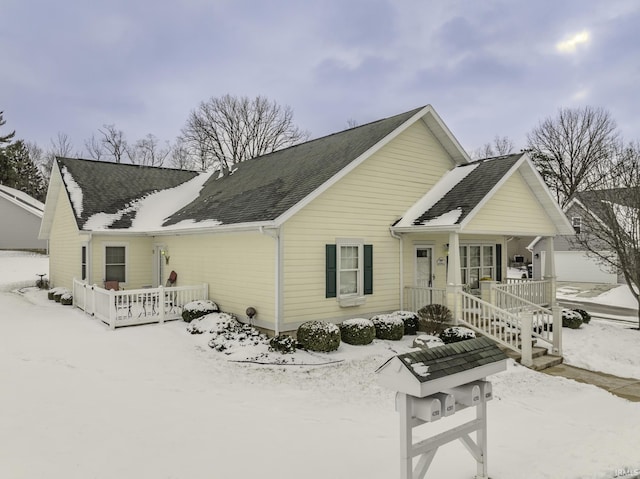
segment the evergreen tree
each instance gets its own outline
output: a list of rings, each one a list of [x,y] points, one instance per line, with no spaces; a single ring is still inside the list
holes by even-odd
[[[29,151],[24,141],[18,140],[3,149],[0,153],[0,183],[24,192],[37,199],[44,202],[46,195],[46,184],[37,166],[32,160],[30,156]]]
[[[15,134],[15,131],[5,135],[0,135],[0,151],[3,147],[3,143],[10,143]],[[6,122],[7,121],[3,119],[3,111],[0,111],[0,127],[2,127]]]

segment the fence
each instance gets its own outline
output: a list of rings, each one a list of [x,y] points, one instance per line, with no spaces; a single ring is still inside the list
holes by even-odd
[[[153,323],[160,323],[181,318],[183,306],[191,301],[208,299],[208,285],[168,287],[148,288],[129,290],[107,290],[96,285],[90,285],[74,279],[73,284],[73,296],[74,306],[108,324],[112,330],[117,327]]]
[[[425,305],[434,304],[439,304],[446,305],[447,298],[446,297],[446,289],[440,289],[424,287],[414,287],[406,286],[404,289],[404,299],[403,308],[412,311],[417,311]]]
[[[548,280],[538,281],[523,279],[517,279],[509,278],[506,284],[499,284],[495,285],[496,289],[509,293],[537,305],[550,305],[553,299],[549,297],[549,287],[550,283]]]

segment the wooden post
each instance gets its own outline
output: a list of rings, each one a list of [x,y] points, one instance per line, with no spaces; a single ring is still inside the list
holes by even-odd
[[[114,330],[116,321],[117,314],[117,310],[115,302],[115,291],[110,289],[108,293],[109,295],[109,325],[111,330]]]
[[[521,364],[527,367],[531,367],[533,363],[532,352],[532,329],[533,313],[526,311],[521,314],[521,329],[520,334],[521,338]]]
[[[552,353],[555,355],[562,356],[562,321],[561,310],[560,306],[556,303],[552,308],[553,318],[553,328],[552,349]]]
[[[413,445],[412,432],[412,418],[411,397],[404,393],[399,392],[396,396],[396,407],[399,413],[400,431],[400,479],[413,479],[413,457],[411,451]]]
[[[159,317],[159,324],[163,324],[165,316],[165,303],[166,301],[164,288],[161,284],[158,289]]]

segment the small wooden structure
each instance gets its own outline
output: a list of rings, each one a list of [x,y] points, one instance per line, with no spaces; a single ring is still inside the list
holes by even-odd
[[[488,479],[487,466],[487,402],[493,398],[491,383],[485,380],[487,376],[505,370],[507,357],[492,340],[483,337],[428,349],[422,349],[392,357],[377,370],[379,384],[397,391],[396,408],[400,415],[401,469],[401,479],[423,479],[439,447],[456,439],[460,440],[477,462],[477,479]],[[468,407],[476,407],[476,418],[468,422],[413,444],[413,428],[453,415],[457,412]],[[475,431],[476,435],[475,443],[468,435]],[[414,470],[413,457],[420,457]]]

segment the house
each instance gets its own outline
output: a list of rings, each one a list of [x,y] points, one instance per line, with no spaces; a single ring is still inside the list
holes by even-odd
[[[128,289],[162,285],[170,270],[177,271],[180,285],[208,283],[210,297],[224,310],[244,318],[247,307],[256,308],[254,324],[274,332],[291,331],[307,320],[338,321],[401,309],[415,299],[411,288],[433,291],[477,290],[482,277],[506,282],[506,241],[513,236],[552,236],[571,233],[571,226],[525,153],[473,162],[433,108],[429,105],[246,161],[226,175],[175,170],[58,157],[51,178],[40,236],[51,243],[50,280],[55,285],[70,287],[74,277],[99,286],[111,279]]]
[[[608,203],[615,198],[624,199],[618,194],[612,195],[613,190],[595,190],[577,193],[567,204],[564,210],[574,229],[574,233],[569,235],[560,235],[554,238],[554,257],[556,277],[558,281],[612,284],[625,283],[624,278],[610,265],[605,264],[586,251],[576,240],[576,235],[585,235],[595,240],[589,233],[588,228],[589,218],[598,218],[598,212],[601,208],[600,203],[604,198]],[[537,236],[528,247],[533,256],[533,277],[537,279],[545,277],[545,248]],[[603,244],[601,254],[615,256],[615,252],[609,251]]]
[[[11,250],[29,250],[47,252],[47,241],[38,237],[44,210],[44,204],[23,192],[0,184],[0,217],[3,225],[0,231],[0,249]]]

